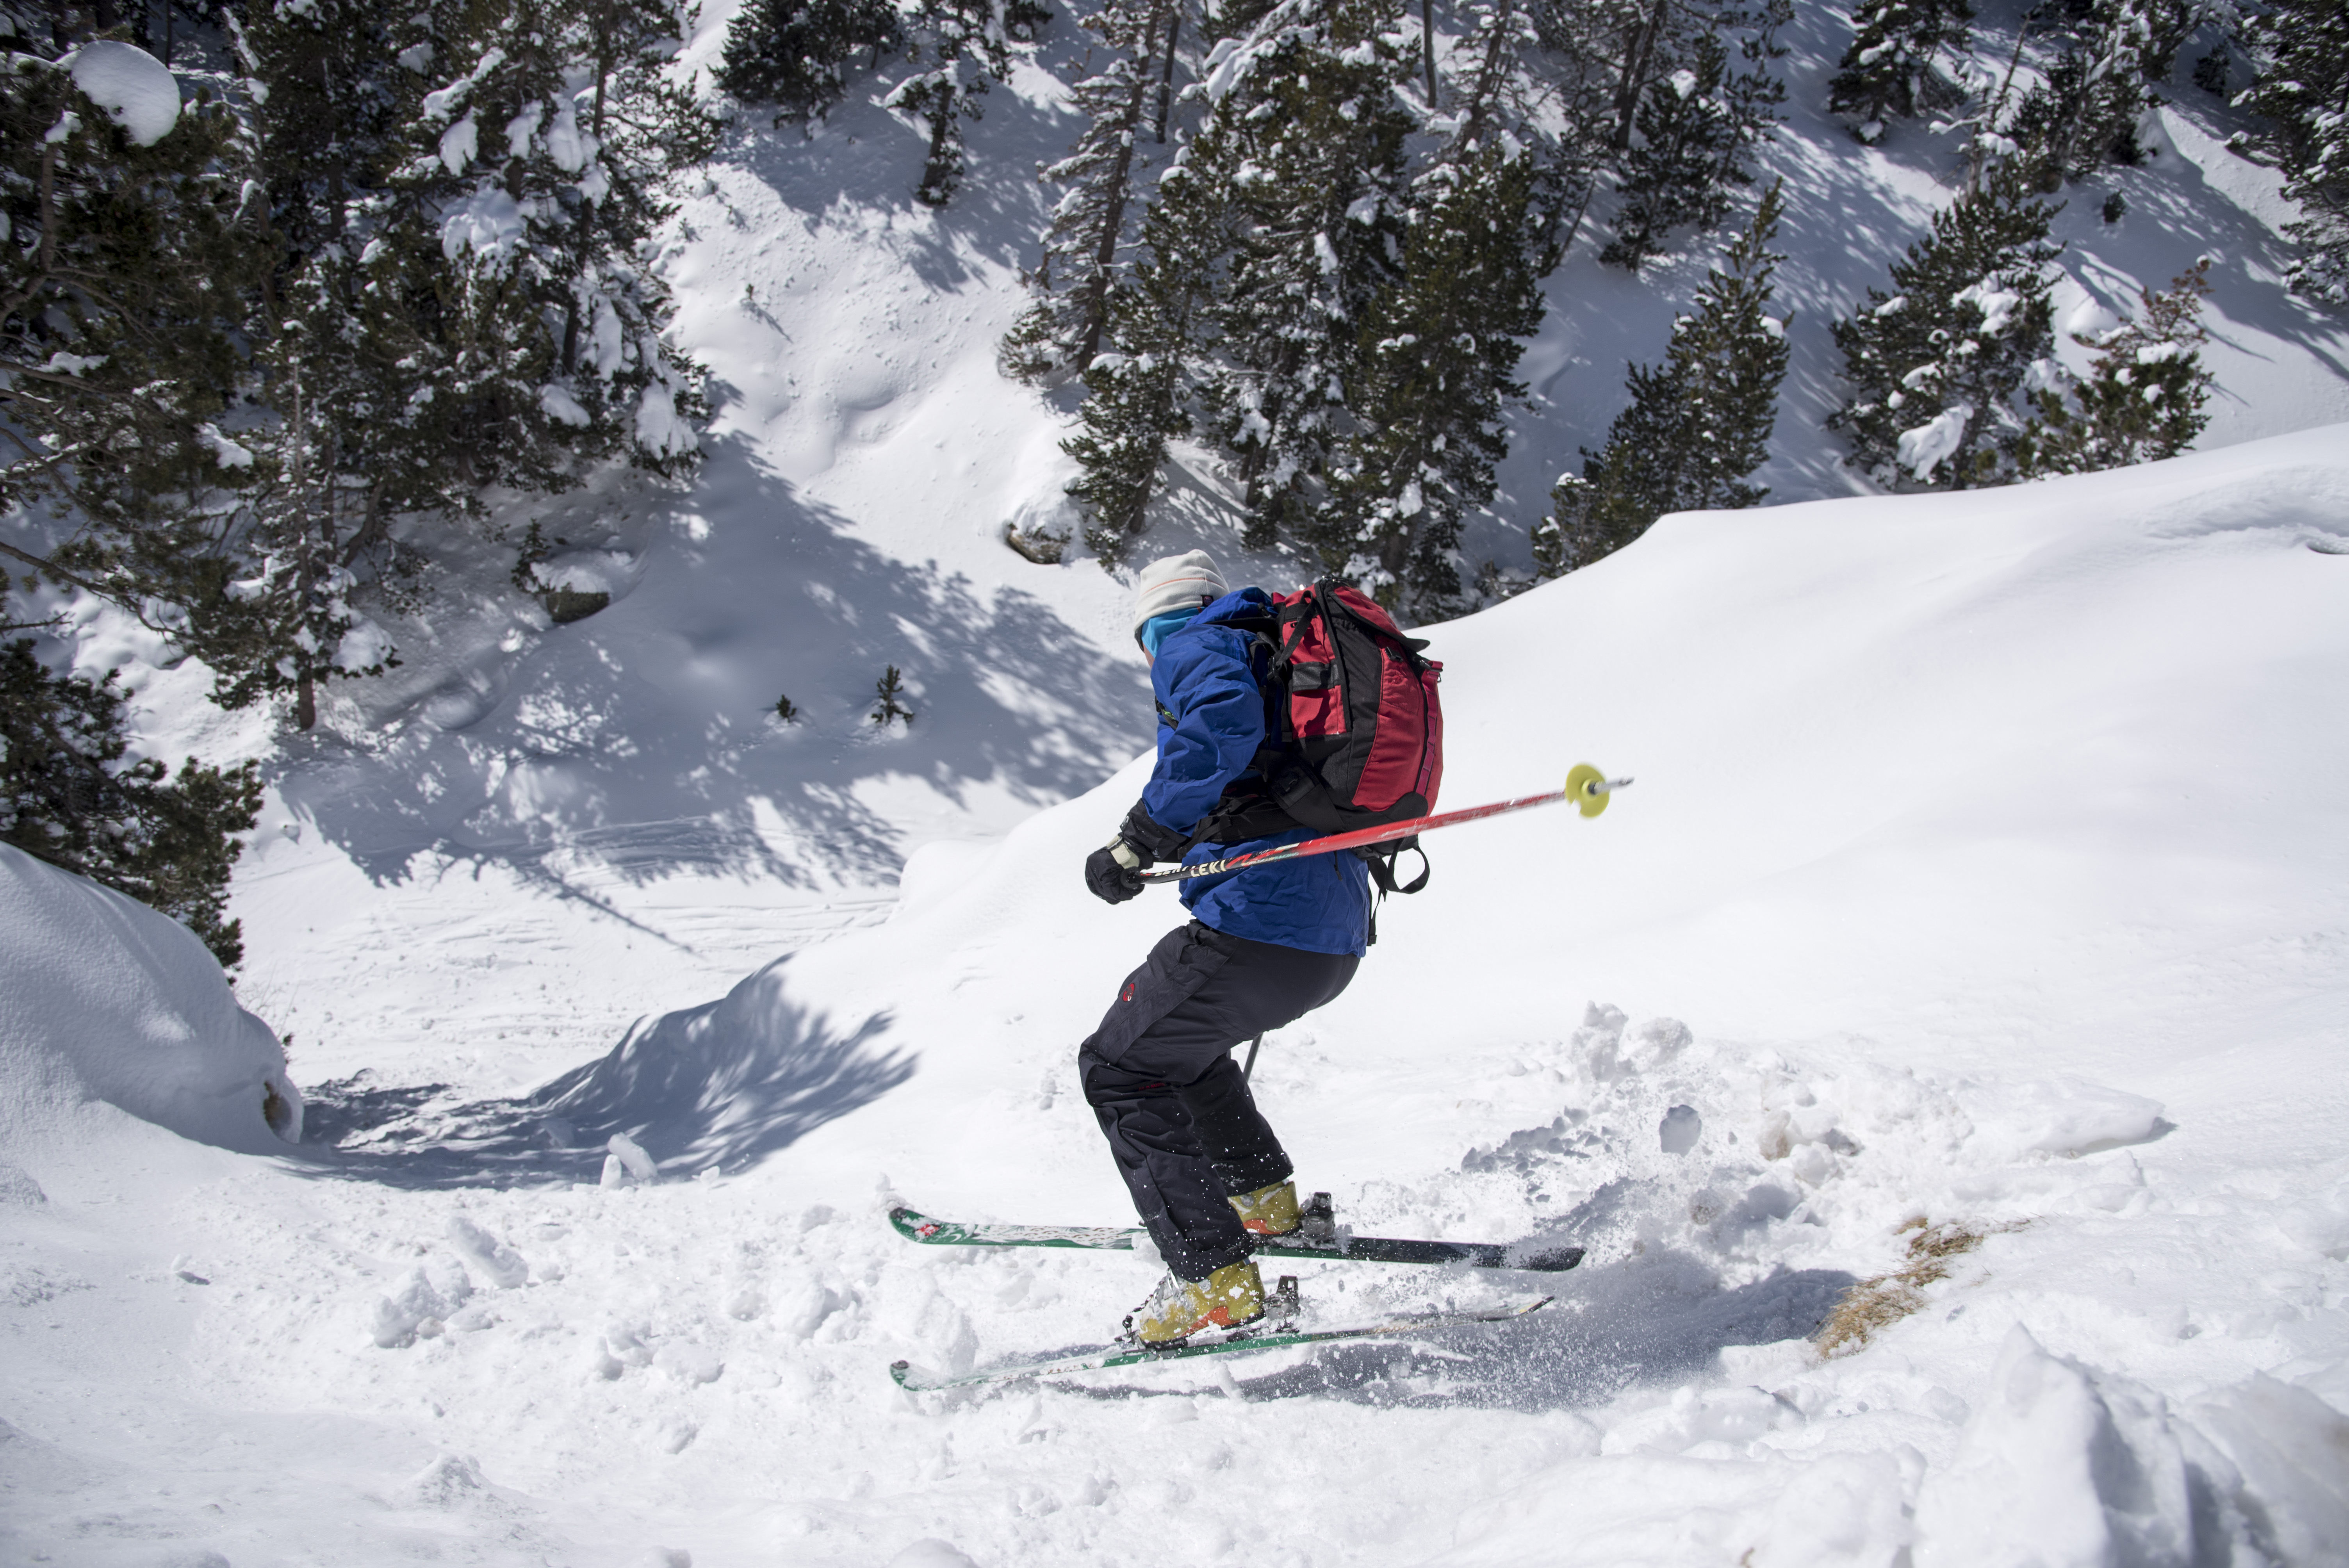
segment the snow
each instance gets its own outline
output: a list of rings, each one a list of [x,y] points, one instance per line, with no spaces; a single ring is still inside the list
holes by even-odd
[[[85,46],[69,57],[67,64],[78,88],[123,128],[135,146],[147,147],[161,140],[176,125],[181,107],[178,86],[171,71],[158,60],[132,44],[100,39]]]
[[[143,905],[0,843],[0,1120],[12,1149],[39,1143],[74,1123],[74,1109],[98,1100],[187,1138],[251,1153],[275,1152],[300,1135],[302,1103],[277,1042],[264,1023],[239,1006],[216,963],[187,928]]]
[[[1954,403],[1926,425],[1901,432],[1897,441],[1897,461],[1920,481],[1931,479],[1938,466],[1957,451],[1962,443],[1966,427],[1975,412],[1971,404]]]
[[[1590,1260],[1563,1277],[1302,1266],[1307,1298],[1330,1321],[1558,1292],[1544,1314],[1490,1332],[915,1399],[885,1378],[895,1357],[948,1367],[1106,1337],[1152,1283],[1146,1257],[912,1248],[883,1223],[892,1200],[968,1219],[1129,1222],[1071,1059],[1123,974],[1175,918],[1170,893],[1101,907],[1074,873],[1139,790],[1149,702],[1117,575],[1015,556],[1003,528],[1065,530],[1069,397],[1011,387],[992,367],[1044,208],[1030,171],[1066,153],[1071,27],[974,123],[970,186],[942,213],[912,203],[921,130],[858,101],[818,130],[731,142],[660,238],[682,345],[714,372],[704,470],[681,492],[612,477],[498,524],[544,523],[547,580],[611,593],[609,608],[564,628],[512,596],[395,632],[401,668],[327,689],[320,731],[274,748],[266,717],[207,708],[204,674],[101,615],[78,622],[81,668],[125,665],[158,755],[267,755],[274,789],[234,890],[250,954],[233,999],[183,934],[140,936],[212,989],[120,946],[165,922],[34,867],[38,905],[0,907],[0,1020],[38,1001],[40,1047],[0,1086],[0,1367],[11,1552],[65,1562],[722,1563],[1951,1563],[2002,1560],[2330,1564],[2349,1528],[2349,1077],[2338,1047],[2349,1006],[2349,742],[2333,715],[2348,657],[2349,408],[2341,332],[2276,289],[2273,174],[2223,150],[2220,111],[2182,100],[2112,229],[2075,192],[2057,319],[2090,322],[2213,249],[2217,421],[2194,457],[1995,492],[1857,500],[1817,420],[1837,395],[1825,329],[1924,227],[1944,150],[1906,127],[1869,149],[1814,111],[1845,22],[1815,7],[1793,24],[1785,326],[1795,358],[1763,511],[1668,519],[1630,551],[1431,636],[1447,666],[1448,806],[1526,793],[1586,758],[1639,779],[1599,820],[1541,811],[1434,836],[1430,891],[1392,903],[1352,991],[1265,1042],[1256,1082],[1308,1185],[1381,1233],[1579,1240]],[[1700,246],[1639,285],[1595,265],[1595,221],[1556,280],[1496,511],[1470,552],[1518,549],[1565,453],[1596,443],[1710,259]],[[1186,450],[1153,546],[1213,549],[1234,576],[1291,584],[1305,561],[1236,549],[1227,490]],[[187,1142],[181,1095],[28,1091],[26,1087],[196,1060],[237,1134]],[[299,1147],[252,1126],[273,1049],[237,1003],[285,1033],[308,1102]],[[1804,1336],[1857,1285],[1883,1320],[1826,1355]],[[911,728],[868,722],[885,664],[916,684]],[[156,1016],[250,1053],[128,1049]],[[453,213],[452,247],[509,243],[517,213]],[[460,563],[496,582],[512,546]]]

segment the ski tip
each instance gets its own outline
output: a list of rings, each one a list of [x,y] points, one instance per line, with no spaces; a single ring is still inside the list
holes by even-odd
[[[1533,1272],[1566,1272],[1578,1266],[1586,1255],[1586,1249],[1578,1246],[1566,1246],[1528,1253],[1520,1259],[1513,1261],[1511,1266]]]
[[[889,1223],[902,1236],[912,1241],[927,1241],[938,1232],[938,1225],[921,1213],[903,1205],[892,1207],[888,1213]]]

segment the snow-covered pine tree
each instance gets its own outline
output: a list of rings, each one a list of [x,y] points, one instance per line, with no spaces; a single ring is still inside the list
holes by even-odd
[[[1526,341],[1539,329],[1544,305],[1539,284],[1557,262],[1550,242],[1556,229],[1537,208],[1537,179],[1529,152],[1505,153],[1497,138],[1432,170],[1416,189],[1404,232],[1402,274],[1379,293],[1362,321],[1361,344],[1346,389],[1350,426],[1330,459],[1328,502],[1307,530],[1328,568],[1371,588],[1381,602],[1419,622],[1442,618],[1463,608],[1456,553],[1464,513],[1493,498],[1495,463],[1507,452],[1501,419],[1506,404],[1525,395],[1514,374]]]
[[[963,176],[965,154],[959,122],[979,118],[990,82],[1009,77],[1011,43],[1031,41],[1051,13],[1038,0],[920,0],[906,15],[906,50],[909,60],[928,63],[901,82],[885,101],[925,119],[929,137],[925,166],[914,194],[926,205],[940,206],[950,201]]]
[[[1691,43],[1688,66],[1651,84],[1635,116],[1639,137],[1621,160],[1621,201],[1614,236],[1601,253],[1601,262],[1635,270],[1661,250],[1671,231],[1683,226],[1716,228],[1731,210],[1734,188],[1753,182],[1748,159],[1756,144],[1773,138],[1785,89],[1769,65],[1786,52],[1775,35],[1790,13],[1790,0],[1775,0],[1757,15],[1755,27],[1739,45],[1750,68],[1734,71],[1720,28],[1697,33]]]
[[[0,39],[9,91],[0,96],[0,556],[108,597],[143,616],[150,601],[171,606],[156,629],[177,625],[217,598],[229,570],[202,492],[239,481],[238,447],[220,435],[241,370],[243,331],[258,302],[269,258],[258,217],[243,196],[249,150],[237,118],[206,91],[185,104],[163,67],[126,44],[66,36],[89,51],[56,64],[19,29]],[[101,104],[78,86],[76,64],[100,61],[114,77]],[[61,527],[62,540],[34,532],[41,511]]]
[[[2022,479],[2096,470],[2174,457],[2184,450],[2205,426],[2212,375],[2199,361],[2199,346],[2209,336],[2199,321],[2210,262],[2206,257],[2158,293],[2143,289],[2138,316],[2096,338],[2075,337],[2097,352],[2089,376],[2074,387],[2044,387],[2033,398],[2038,416],[2018,442],[2015,465]]]
[[[1111,0],[1081,24],[1099,36],[1109,56],[1105,66],[1073,88],[1071,97],[1091,123],[1068,158],[1044,170],[1041,179],[1067,188],[1054,209],[1033,284],[1040,297],[1007,335],[999,358],[1008,373],[1034,381],[1089,366],[1100,351],[1116,273],[1117,253],[1130,231],[1136,146],[1160,83],[1159,53],[1171,20],[1180,9],[1175,0]]]
[[[1678,318],[1665,362],[1653,367],[1633,366],[1627,378],[1632,402],[1614,422],[1600,453],[1584,449],[1582,475],[1563,474],[1552,493],[1552,511],[1534,531],[1536,571],[1546,579],[1587,564],[1629,544],[1667,511],[1753,507],[1768,494],[1747,479],[1766,459],[1789,351],[1783,321],[1768,314],[1780,254],[1768,249],[1783,212],[1782,187],[1775,181],[1763,195],[1751,223],[1723,252],[1725,269],[1710,270],[1692,312]]]
[[[1392,19],[1378,0],[1291,0],[1269,13],[1226,67],[1227,86],[1187,152],[1188,180],[1227,181],[1229,211],[1216,219],[1224,258],[1210,308],[1214,354],[1196,374],[1206,430],[1235,459],[1249,508],[1248,537],[1258,545],[1305,522],[1344,417],[1346,385],[1355,367],[1360,326],[1377,293],[1399,275],[1405,210],[1405,141],[1414,126],[1393,92],[1413,66],[1387,41]],[[1213,268],[1216,251],[1193,252]]]
[[[2011,477],[2011,451],[2024,422],[2016,408],[2017,394],[2054,346],[2047,264],[2061,250],[2047,238],[2055,210],[2026,191],[2022,171],[2009,166],[1993,169],[1932,219],[1931,231],[1891,269],[1891,292],[1874,289],[1850,317],[1832,324],[1851,397],[1826,422],[1850,438],[1854,463],[1881,483],[1960,489],[2000,482]]]
[[[717,77],[719,86],[742,101],[775,105],[775,125],[822,118],[842,100],[855,69],[876,70],[885,51],[902,46],[905,26],[894,0],[749,0],[730,22]]]
[[[2081,0],[2069,7],[2054,7],[2054,36],[2063,41],[2063,53],[2047,69],[2045,79],[2023,97],[2007,129],[2043,191],[2051,192],[2110,163],[2135,166],[2145,156],[2137,136],[2137,123],[2150,99],[2146,88],[2149,71],[2162,66],[2157,48],[2157,15],[2174,8],[2164,0]]]
[[[1229,142],[1220,137],[1189,142],[1159,183],[1157,197],[1144,215],[1131,273],[1112,288],[1105,347],[1082,371],[1088,395],[1079,409],[1081,431],[1062,444],[1082,470],[1068,490],[1088,514],[1084,541],[1106,564],[1115,564],[1146,529],[1146,505],[1159,485],[1169,439],[1194,429],[1191,407],[1213,332],[1213,305],[1235,242],[1235,186],[1224,163]]]
[[[1829,88],[1828,109],[1851,120],[1857,139],[1868,144],[1880,139],[1889,119],[1911,118],[1937,98],[1954,98],[1957,91],[1940,63],[1945,55],[1962,59],[1969,47],[1972,8],[1967,0],[1861,0],[1853,15],[1853,36]]]
[[[1466,36],[1446,54],[1442,123],[1453,128],[1445,159],[1498,138],[1511,138],[1536,155],[1537,208],[1562,232],[1561,253],[1578,233],[1601,168],[1612,161],[1611,68],[1596,46],[1578,7],[1540,0],[1465,0],[1455,15]]]
[[[222,769],[189,758],[175,778],[155,758],[127,759],[129,748],[124,691],[111,670],[101,681],[52,674],[36,656],[32,638],[0,642],[0,841],[125,893],[187,924],[226,968],[242,961],[241,923],[223,918],[231,872],[262,805],[262,788],[255,763]],[[5,623],[5,595],[0,593],[0,623]]]
[[[433,64],[407,88],[398,164],[387,196],[367,205],[350,297],[358,320],[316,335],[360,333],[371,363],[396,367],[401,380],[369,400],[378,436],[404,489],[399,509],[479,512],[483,486],[550,492],[577,482],[583,463],[622,454],[658,472],[674,473],[698,458],[698,370],[662,341],[671,301],[643,252],[653,224],[667,211],[660,181],[707,154],[715,129],[684,97],[647,91],[647,81],[677,48],[656,7],[617,0],[606,6],[522,0],[486,11],[460,0],[440,0],[410,21]]]
[[[2285,174],[2284,194],[2299,204],[2300,215],[2285,228],[2300,249],[2286,275],[2293,291],[2334,305],[2349,304],[2349,9],[2333,0],[2279,0],[2252,24],[2249,42],[2259,70],[2254,84],[2234,100],[2263,119],[2260,139]]]

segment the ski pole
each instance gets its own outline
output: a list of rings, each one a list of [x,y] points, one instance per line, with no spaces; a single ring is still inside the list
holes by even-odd
[[[1254,1063],[1264,1039],[1264,1034],[1260,1033],[1251,1041],[1247,1057],[1243,1066],[1243,1078],[1245,1081],[1251,1078]]]
[[[1632,779],[1608,779],[1595,766],[1578,764],[1569,773],[1563,790],[1539,794],[1281,845],[1199,864],[1148,870],[1139,873],[1143,882],[1169,882],[1220,875],[1252,866],[1340,851],[1403,839],[1444,827],[1568,799],[1575,801],[1585,819],[1602,813],[1612,792],[1630,785]]]

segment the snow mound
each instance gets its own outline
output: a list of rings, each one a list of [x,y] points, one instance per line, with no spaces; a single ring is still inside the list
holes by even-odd
[[[719,1002],[668,1014],[647,1029],[632,1032],[605,1057],[560,1078],[533,1097],[546,1112],[548,1141],[576,1148],[583,1134],[611,1146],[614,1157],[636,1181],[651,1178],[643,1153],[681,1173],[739,1166],[868,1102],[911,1077],[908,1056],[869,1047],[890,1022],[885,1012],[843,1029],[795,1005],[785,994],[785,961],[771,965],[740,983]]]
[[[127,43],[101,40],[86,46],[73,56],[69,68],[79,89],[120,125],[137,146],[151,146],[171,132],[181,110],[178,84],[170,70],[147,52]]]
[[[187,928],[127,897],[0,844],[0,1127],[18,1135],[46,1118],[42,1111],[95,1099],[192,1140],[247,1152],[270,1152],[299,1139],[303,1107],[278,1041],[266,1025],[239,1006],[216,961]]]

